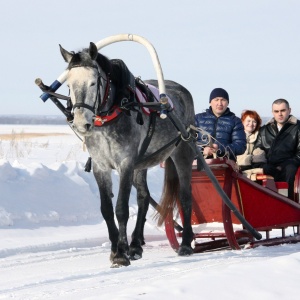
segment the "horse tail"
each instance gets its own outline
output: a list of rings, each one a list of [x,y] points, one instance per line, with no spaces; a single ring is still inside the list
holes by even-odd
[[[174,210],[178,198],[179,188],[179,180],[176,168],[175,167],[173,160],[169,157],[165,162],[165,168],[164,183],[161,200],[158,209],[158,226],[161,226],[164,222],[170,210]]]

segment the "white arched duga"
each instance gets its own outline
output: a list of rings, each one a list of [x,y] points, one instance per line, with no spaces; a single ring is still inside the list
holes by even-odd
[[[150,55],[156,72],[161,102],[165,104],[167,100],[165,93],[165,87],[163,74],[162,70],[156,50],[153,46],[148,40],[141,36],[132,34],[117,34],[119,35],[114,35],[103,39],[96,43],[96,46],[98,50],[108,45],[118,42],[127,41],[131,41],[139,43],[146,47]],[[66,80],[68,72],[68,70],[65,70],[50,86],[51,91],[55,92]],[[51,96],[47,93],[43,93],[40,97],[44,102]]]

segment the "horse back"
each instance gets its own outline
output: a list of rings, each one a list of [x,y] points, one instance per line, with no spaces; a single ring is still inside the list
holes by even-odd
[[[174,105],[174,109],[177,115],[186,126],[194,123],[195,114],[194,107],[193,99],[191,93],[183,86],[176,82],[169,80],[165,80],[165,86],[167,95],[170,97]],[[145,83],[152,85],[158,88],[158,80],[146,80]]]

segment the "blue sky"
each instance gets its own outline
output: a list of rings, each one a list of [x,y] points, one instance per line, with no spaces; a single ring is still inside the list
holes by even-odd
[[[296,0],[255,0],[251,1],[233,0],[200,0],[174,1],[92,0],[80,1],[76,0],[50,1],[26,0],[28,1],[1,1],[0,23],[1,41],[0,98],[1,114],[20,114],[59,115],[60,111],[48,100],[45,104],[39,97],[41,93],[34,83],[35,78],[41,77],[45,84],[50,84],[62,73],[66,66],[59,52],[59,44],[69,51],[78,50],[89,45],[90,41],[96,42],[108,36],[123,33],[130,33],[140,35],[148,39],[155,47],[161,63],[165,79],[171,79],[184,85],[193,95],[196,113],[208,108],[208,97],[214,87],[224,87],[230,95],[229,108],[239,116],[243,109],[255,109],[263,116],[271,116],[271,103],[276,99],[282,97],[290,101],[293,115],[300,116],[299,92],[300,70],[300,2]],[[144,46],[131,42],[122,42],[105,47],[101,52],[111,58],[122,58],[135,76],[141,76],[143,80],[156,77],[149,54]],[[67,88],[63,87],[59,91],[65,93]]]

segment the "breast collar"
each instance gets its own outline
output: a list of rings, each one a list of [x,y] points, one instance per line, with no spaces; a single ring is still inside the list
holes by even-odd
[[[96,115],[94,121],[94,126],[99,127],[107,125],[113,121],[116,121],[118,117],[120,117],[123,111],[117,106],[113,106],[113,107],[109,114],[102,116]]]

